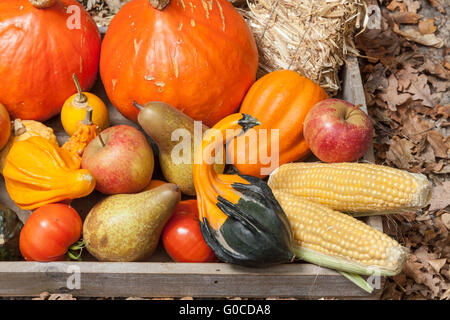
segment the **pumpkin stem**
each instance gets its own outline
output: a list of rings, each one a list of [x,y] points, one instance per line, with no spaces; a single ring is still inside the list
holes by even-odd
[[[41,9],[45,8],[49,8],[53,6],[57,1],[58,0],[29,0],[32,5],[37,8]]]
[[[133,101],[133,105],[138,109],[141,110],[145,109],[143,108],[145,107],[135,101]]]
[[[150,4],[156,9],[158,10],[162,10],[168,6],[170,2],[170,0],[149,0]]]
[[[26,132],[26,128],[21,120],[22,119],[15,119],[13,123],[14,132],[14,136],[18,136],[24,134]]]
[[[86,115],[83,121],[82,120],[82,124],[88,125],[92,125],[93,124],[92,119],[93,111],[92,107],[88,106],[86,109]]]
[[[87,99],[86,95],[83,94],[81,86],[75,73],[73,75],[73,80],[77,89],[78,93],[76,97],[75,97],[73,101],[75,105],[80,106],[84,106],[86,103],[88,99]]]

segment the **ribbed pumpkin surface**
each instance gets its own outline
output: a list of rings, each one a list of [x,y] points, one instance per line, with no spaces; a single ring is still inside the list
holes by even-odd
[[[276,143],[276,136],[270,133],[270,129],[279,129],[278,151],[279,155],[279,165],[304,158],[309,154],[309,148],[303,137],[303,122],[310,109],[318,102],[328,97],[325,91],[317,84],[293,71],[282,70],[269,73],[255,82],[248,92],[240,109],[240,113],[248,114],[260,121],[261,125],[254,128],[257,132],[257,144],[253,145],[249,142],[249,136],[254,133],[249,132],[235,139],[234,144],[229,145],[227,152],[234,160],[234,164],[241,174],[250,175],[260,177],[267,175],[276,168],[276,164],[270,169],[270,164],[265,164],[264,156],[271,157],[272,152],[277,154],[277,150],[271,147],[272,139]],[[268,133],[267,139],[259,139],[260,129],[266,129]],[[264,173],[260,172],[262,168],[269,169]]]

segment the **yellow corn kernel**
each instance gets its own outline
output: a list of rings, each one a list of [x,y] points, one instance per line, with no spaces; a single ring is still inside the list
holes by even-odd
[[[270,189],[291,193],[340,211],[352,213],[357,216],[373,213],[393,213],[422,208],[428,204],[431,196],[431,184],[423,174],[417,174],[385,166],[367,163],[289,163],[281,166],[272,173],[268,182]]]
[[[380,231],[349,215],[342,213],[292,194],[274,190],[275,197],[288,217],[293,231],[297,257],[306,261],[327,267],[343,271],[369,275],[373,274],[386,275],[394,275],[401,271],[406,258],[406,249],[396,241]]]

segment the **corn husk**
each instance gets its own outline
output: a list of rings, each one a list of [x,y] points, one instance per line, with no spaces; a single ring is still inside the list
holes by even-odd
[[[338,74],[340,67],[344,64],[346,55],[358,55],[354,42],[354,37],[358,30],[362,28],[367,20],[365,0],[247,0],[248,8],[239,10],[243,14],[254,34],[260,54],[260,62],[258,77],[275,70],[288,69],[296,71],[319,84],[333,97],[340,89],[340,83]]]

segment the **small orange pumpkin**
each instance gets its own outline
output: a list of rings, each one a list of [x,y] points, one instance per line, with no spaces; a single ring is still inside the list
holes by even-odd
[[[238,137],[228,146],[227,151],[229,159],[233,159],[233,163],[241,174],[263,177],[269,174],[281,164],[303,159],[311,153],[303,135],[303,122],[310,109],[318,102],[328,98],[327,93],[320,86],[309,79],[293,71],[281,70],[267,74],[254,83],[245,97],[239,112],[253,116],[260,121],[261,125],[254,127],[255,131],[250,131],[243,135]],[[278,163],[271,163],[267,160],[276,158],[277,149],[272,149],[272,141],[278,144]],[[278,141],[275,141],[276,137],[269,129],[278,129]],[[267,139],[263,138],[265,134],[261,129],[267,129]],[[251,143],[252,139],[250,135],[254,135],[252,140],[256,143]]]

